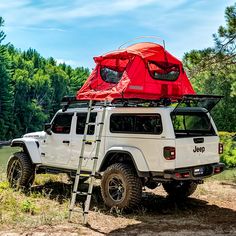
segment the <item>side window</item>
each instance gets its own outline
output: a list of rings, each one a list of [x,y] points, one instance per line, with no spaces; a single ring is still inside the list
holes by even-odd
[[[85,125],[86,121],[87,113],[77,113],[77,119],[76,130],[76,134],[84,134]],[[88,135],[93,135],[95,131],[95,125],[89,125],[88,130]],[[97,120],[96,119],[97,113],[91,113],[90,118],[90,122],[93,123]]]
[[[130,133],[149,134],[160,134],[162,133],[162,129],[161,116],[158,114],[112,114],[110,120],[110,131],[113,133]]]
[[[58,113],[54,119],[52,123],[52,132],[54,133],[65,134],[70,134],[71,124],[73,113]]]

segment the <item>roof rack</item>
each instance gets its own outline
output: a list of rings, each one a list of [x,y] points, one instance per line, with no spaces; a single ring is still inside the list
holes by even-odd
[[[166,107],[171,105],[172,104],[176,104],[176,105],[175,109],[179,107],[181,104],[185,104],[188,107],[203,107],[207,109],[209,111],[218,103],[223,96],[215,95],[198,95],[192,94],[188,95],[188,94],[183,96],[183,97],[178,99],[162,98],[158,100],[151,100],[134,98],[126,99],[115,99],[111,101],[107,104],[107,106],[114,107]],[[88,107],[89,101],[90,100],[77,100],[76,97],[72,96],[64,96],[61,102],[62,110],[62,111],[66,111],[69,107],[72,108],[84,108]],[[92,104],[94,106],[101,106],[103,105],[103,101],[98,101],[94,100]]]
[[[115,99],[109,102],[107,106],[116,107],[165,107],[177,102],[179,102],[176,100],[172,100],[168,98],[164,98],[157,100],[148,100],[140,99],[134,98],[136,99]],[[88,107],[89,101],[90,100],[77,100],[76,97],[72,96],[64,96],[61,102],[62,110],[65,111],[70,107],[71,108],[81,108]],[[103,103],[103,101],[93,101],[93,106],[101,106]]]

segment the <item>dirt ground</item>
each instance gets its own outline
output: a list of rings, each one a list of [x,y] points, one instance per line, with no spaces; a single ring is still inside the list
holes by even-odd
[[[0,236],[16,236],[20,235],[35,236],[49,236],[47,235],[59,236],[74,235],[72,236],[83,235],[125,235],[129,236],[140,235],[146,236],[151,235],[160,235],[164,236],[171,235],[180,235],[184,236],[191,235],[236,235],[236,184],[217,181],[209,181],[200,185],[195,193],[185,201],[178,201],[167,197],[162,187],[152,190],[147,189],[143,194],[142,202],[138,208],[132,213],[119,212],[114,209],[109,211],[99,207],[101,200],[98,187],[95,190],[95,194],[99,195],[93,203],[92,210],[89,214],[89,226],[85,227],[80,224],[80,215],[74,214],[72,223],[64,222],[58,225],[45,225],[34,228],[18,228],[14,229],[6,227],[6,229],[0,229]]]

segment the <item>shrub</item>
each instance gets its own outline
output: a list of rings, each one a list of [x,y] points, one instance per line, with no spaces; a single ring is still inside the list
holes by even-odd
[[[221,142],[223,143],[224,147],[224,151],[220,158],[221,160],[221,162],[225,163],[226,167],[231,168],[236,167],[236,133],[232,132],[233,133],[225,132],[219,132]]]

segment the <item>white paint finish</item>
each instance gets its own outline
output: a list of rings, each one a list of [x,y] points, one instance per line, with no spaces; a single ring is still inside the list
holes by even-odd
[[[99,168],[105,155],[108,151],[126,151],[131,154],[139,171],[163,171],[169,169],[200,165],[219,162],[218,147],[219,137],[215,136],[204,137],[204,144],[195,144],[192,138],[180,138],[176,139],[174,132],[170,115],[173,108],[169,107],[148,108],[108,107],[107,109],[103,133],[97,168]],[[56,134],[48,135],[43,132],[27,134],[28,138],[16,139],[20,140],[26,144],[34,163],[41,163],[50,166],[77,170],[78,165],[83,135],[76,134],[76,121],[77,119],[76,112],[87,112],[87,108],[79,108],[75,109],[67,109],[68,113],[75,112],[72,119],[71,134]],[[149,114],[157,113],[161,115],[163,129],[163,131],[160,135],[141,134],[115,133],[111,133],[109,129],[110,116],[115,113],[145,113]],[[176,160],[166,160],[163,155],[163,147],[170,146],[176,147]],[[85,145],[85,157],[93,157],[95,152],[95,144],[93,141],[92,145]],[[83,170],[91,169],[93,161],[86,159],[83,163]],[[88,135],[86,140],[96,140],[99,128],[97,125],[94,135]],[[101,118],[101,108],[96,108],[92,111],[97,113],[97,123]],[[193,152],[195,146],[199,148],[205,146],[205,152]],[[40,143],[40,149],[38,149],[35,142],[37,139]],[[71,142],[69,144],[63,143],[63,139]],[[40,152],[45,153],[45,156],[40,157]],[[213,127],[216,128],[211,117],[210,117]]]
[[[136,147],[129,146],[125,146],[128,144],[124,145],[118,146],[117,145],[110,147],[112,148],[107,149],[107,153],[110,152],[126,152],[131,154],[139,171],[149,171],[149,167],[141,150]],[[107,139],[110,140],[110,138]]]
[[[71,145],[70,147],[71,151],[71,155],[70,160],[68,164],[68,168],[71,169],[76,169],[78,166],[81,148],[82,146],[83,134],[76,134],[76,125],[78,117],[75,115],[73,118],[73,127],[71,135]],[[85,144],[84,157],[84,159],[82,165],[83,168],[87,169],[91,168],[92,164],[92,162],[91,158],[95,155],[95,151],[96,145],[94,141],[96,140],[96,133],[98,129],[96,128],[99,126],[96,126],[95,130],[94,135],[87,135],[86,139],[92,143],[91,145],[89,144]],[[96,120],[98,119],[98,115],[97,114]],[[87,111],[82,111],[85,112]]]
[[[175,144],[174,140],[164,140],[152,137],[150,138],[144,139],[144,135],[140,137],[132,135],[134,137],[115,137],[113,136],[107,137],[107,146],[106,150],[114,149],[118,146],[122,146],[124,150],[125,149],[130,150],[133,155],[135,162],[136,160],[136,165],[140,171],[145,171],[147,166],[150,171],[162,171],[165,169],[173,169],[175,166],[175,162],[171,160],[169,161],[165,160],[163,156],[163,150],[164,146],[174,146]]]
[[[193,138],[182,138],[176,139],[176,168],[201,165],[212,163],[218,163],[219,161],[218,146],[219,140],[218,136],[214,136],[206,137],[205,135],[204,139],[204,143],[200,143],[198,144],[194,143]],[[204,152],[200,152],[201,148],[198,152],[194,152],[196,146],[198,148],[204,147]]]
[[[58,134],[52,133],[52,135],[47,135],[45,140],[46,141],[42,143],[42,154],[42,164],[44,165],[48,165],[52,164],[58,167],[63,167],[67,166],[70,159],[71,152],[70,149],[70,143],[63,143],[63,141],[71,141],[71,137],[70,134]]]
[[[33,138],[19,138],[17,139],[12,140],[12,144],[15,143],[24,143],[27,148],[28,151],[30,156],[33,163],[37,164],[41,164],[42,162],[40,153],[41,149],[39,146],[39,149],[36,143],[37,140]]]
[[[53,166],[58,167],[67,168],[71,157],[71,133],[74,129],[73,119],[75,115],[74,113],[72,120],[70,133],[68,134],[53,133],[53,131],[51,135],[46,134],[45,140],[41,143],[42,155],[42,164],[45,165]],[[51,123],[52,123],[55,118],[57,114],[56,114],[53,119]],[[70,143],[63,143],[63,141],[67,141]]]

